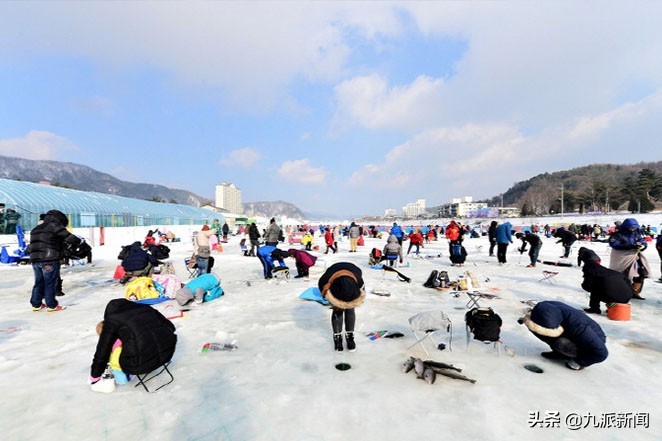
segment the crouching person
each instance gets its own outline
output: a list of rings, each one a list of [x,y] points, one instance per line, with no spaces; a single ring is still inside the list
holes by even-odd
[[[175,297],[179,305],[183,306],[194,300],[196,304],[200,304],[204,302],[208,302],[222,296],[224,293],[219,280],[215,275],[209,273],[207,274],[202,274],[189,282],[176,292]]]
[[[125,271],[125,275],[120,279],[120,283],[124,284],[134,277],[138,277],[142,276],[151,277],[154,267],[158,265],[157,257],[143,249],[140,242],[136,241],[123,251],[125,254],[122,260],[121,265]]]
[[[319,279],[318,286],[323,297],[330,302],[333,309],[331,319],[335,352],[343,351],[342,332],[344,320],[347,349],[351,352],[357,348],[354,339],[355,319],[355,308],[361,305],[365,299],[364,283],[361,270],[355,264],[344,262],[332,264]]]
[[[117,359],[113,361],[113,367],[121,369],[124,374],[133,375],[141,375],[149,373],[169,362],[174,354],[177,338],[174,325],[162,314],[148,305],[141,304],[123,299],[114,299],[107,304],[104,314],[104,320],[97,327],[99,337],[91,368],[89,380],[93,391],[104,392],[113,391],[104,389],[101,377],[111,360],[111,354]],[[120,346],[122,351],[116,351]]]
[[[566,366],[571,369],[578,370],[603,361],[609,356],[606,344],[606,337],[600,326],[584,313],[561,302],[555,301],[544,301],[537,304],[520,322],[525,324],[530,331],[539,339],[551,346],[552,351],[540,353],[544,358],[566,360]]]
[[[297,276],[294,278],[300,278],[309,277],[309,271],[310,267],[314,266],[318,257],[312,255],[306,251],[290,248],[287,252],[289,256],[294,258],[297,270]]]
[[[578,257],[578,264],[584,263],[583,272],[583,282],[581,286],[584,290],[590,293],[589,308],[583,309],[587,313],[601,314],[600,302],[611,303],[618,303],[627,304],[632,297],[632,288],[629,279],[622,273],[601,266],[599,257],[592,251],[583,247],[579,250]]]

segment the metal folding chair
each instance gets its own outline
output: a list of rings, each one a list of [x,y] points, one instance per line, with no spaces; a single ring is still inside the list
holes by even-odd
[[[469,309],[473,309],[471,308],[476,307],[480,308],[480,306],[478,302],[481,298],[482,294],[476,291],[464,291],[467,295],[469,297],[469,301],[467,302],[466,307]]]
[[[192,259],[188,258],[184,260],[185,264],[185,267],[187,270],[189,274],[189,279],[191,279],[197,277],[197,264],[193,267],[189,266]]]
[[[155,392],[174,381],[174,378],[171,372],[169,370],[167,365],[171,362],[166,362],[162,367],[157,373],[153,375],[148,377],[149,373],[145,374],[136,374],[138,382],[135,387],[142,385],[147,392]],[[146,383],[162,374],[164,372],[166,372],[170,378],[167,382],[161,385],[152,391],[149,390]]]
[[[430,355],[423,343],[428,339],[434,344],[435,348],[439,348],[439,344],[433,339],[433,333],[440,331],[449,333],[449,339],[448,344],[449,350],[452,350],[452,322],[446,313],[439,310],[433,310],[420,313],[409,318],[410,327],[417,341],[406,349],[410,349],[417,344],[419,344],[428,357]]]
[[[547,281],[551,284],[555,284],[557,282],[553,279],[558,275],[558,272],[554,271],[543,270],[542,273],[543,277],[537,281],[541,282],[543,281]]]

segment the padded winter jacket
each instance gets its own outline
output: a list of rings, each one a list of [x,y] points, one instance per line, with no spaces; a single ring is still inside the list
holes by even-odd
[[[307,271],[311,267],[315,265],[317,257],[312,255],[306,251],[298,250],[292,248],[288,250],[288,254],[295,259],[297,267],[301,267]]]
[[[59,260],[64,257],[64,251],[66,246],[70,246],[74,248],[78,247],[82,241],[78,237],[70,233],[66,228],[68,221],[67,217],[61,212],[57,210],[49,210],[44,217],[44,222],[38,225],[31,231],[30,238],[30,243],[27,250],[29,254],[31,262],[38,262]]]
[[[542,301],[535,306],[525,321],[526,326],[540,339],[547,342],[560,337],[564,337],[573,342],[577,347],[577,355],[574,360],[581,366],[587,366],[604,361],[608,355],[606,344],[606,337],[600,326],[583,312],[561,302],[555,301]]]
[[[265,242],[274,243],[280,242],[279,241],[279,237],[281,233],[281,228],[274,222],[269,225],[265,234]]]
[[[457,241],[460,237],[460,229],[458,225],[453,221],[452,220],[446,230],[445,235],[446,238],[451,241]]]
[[[505,244],[512,243],[512,227],[510,222],[506,222],[497,226],[495,232],[495,236],[497,243]]]
[[[614,249],[621,250],[629,250],[641,248],[645,249],[648,245],[640,231],[640,227],[636,219],[629,218],[624,220],[622,224],[618,228],[618,230],[611,235],[609,239],[609,246]],[[630,228],[634,228],[635,230],[631,232]]]
[[[594,261],[587,261],[583,268],[583,275],[584,279],[581,287],[586,291],[596,296],[602,301],[608,303],[628,303],[632,296],[632,288],[628,278],[624,274],[602,266]]]
[[[399,225],[394,225],[390,230],[390,234],[394,235],[396,238],[400,238],[404,237],[404,233],[402,229]]]
[[[554,232],[553,236],[560,239],[557,243],[561,242],[563,246],[571,246],[577,239],[576,235],[570,231],[559,228]]]
[[[394,255],[398,255],[401,262],[403,258],[402,255],[402,248],[397,239],[396,235],[391,234],[388,238],[385,246],[383,250],[383,256]]]
[[[157,258],[143,249],[140,242],[134,242],[130,247],[127,256],[123,259],[121,264],[125,271],[137,271],[142,270],[147,267],[150,262],[153,266],[157,265]]]
[[[159,312],[148,305],[140,304],[124,299],[114,299],[107,304],[104,316],[104,322],[94,356],[91,368],[91,377],[100,377],[104,371],[109,360],[113,345],[118,338],[122,341],[122,350],[119,360],[123,372],[130,374],[146,374],[169,362],[174,354],[177,338],[174,325]]]
[[[261,236],[258,229],[256,225],[251,224],[248,229],[248,233],[250,241],[251,240],[258,240]]]

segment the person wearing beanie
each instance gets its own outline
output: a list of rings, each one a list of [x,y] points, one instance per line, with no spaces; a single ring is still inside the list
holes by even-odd
[[[352,352],[357,348],[354,339],[355,319],[355,308],[361,305],[365,299],[364,283],[361,270],[356,265],[346,262],[339,262],[330,266],[319,279],[318,286],[323,297],[330,302],[332,309],[331,321],[335,351],[339,352],[343,351],[342,333],[343,321],[345,326],[345,336],[348,350]]]
[[[550,359],[567,360],[566,365],[569,369],[578,370],[603,361],[608,357],[608,351],[606,345],[606,337],[600,326],[584,313],[566,304],[556,301],[541,301],[519,322],[524,324],[536,337],[550,346],[553,351],[540,353],[545,358]]]

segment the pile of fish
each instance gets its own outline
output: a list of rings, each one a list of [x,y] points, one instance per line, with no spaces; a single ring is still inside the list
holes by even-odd
[[[458,373],[462,371],[462,370],[451,365],[431,360],[424,361],[418,358],[411,357],[403,363],[402,372],[407,373],[414,370],[418,379],[423,379],[429,384],[433,384],[436,380],[436,375],[439,374],[455,379],[467,381],[473,383],[477,382],[476,381]]]

